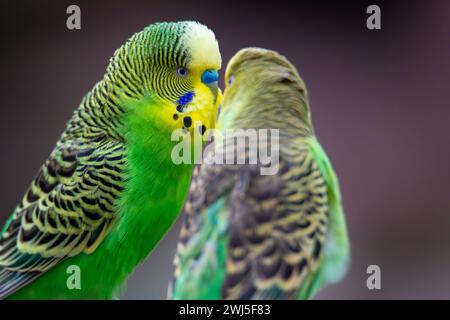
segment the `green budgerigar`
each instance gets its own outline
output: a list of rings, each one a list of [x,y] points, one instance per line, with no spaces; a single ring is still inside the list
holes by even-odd
[[[169,297],[177,299],[311,299],[319,289],[328,283],[335,283],[344,276],[349,262],[349,244],[338,182],[329,160],[314,134],[306,88],[296,69],[287,59],[275,52],[256,48],[248,48],[238,52],[228,64],[226,74],[226,87],[217,124],[216,145],[218,145],[202,165],[195,168],[188,198],[183,211],[184,218],[175,259],[175,275],[169,287]],[[262,168],[268,168],[268,164],[261,161],[251,162],[253,150],[267,149],[267,154],[278,154],[278,159],[273,159],[273,163],[277,164],[277,170],[263,172]],[[251,130],[278,133],[278,140],[258,138],[257,149],[251,148],[250,139],[244,140],[248,144],[240,145],[235,137],[248,138]],[[231,155],[233,160],[236,150],[247,161],[233,164],[222,160]]]
[[[221,60],[218,44],[211,30],[198,22],[153,23],[134,35],[116,51],[111,59],[104,76],[83,99],[49,157],[42,166],[22,200],[9,219],[0,234],[0,298],[25,299],[112,299],[120,295],[125,280],[165,234],[181,210],[188,191],[193,164],[176,164],[172,158],[172,150],[177,141],[172,141],[171,134],[178,129],[188,136],[214,126],[217,108],[222,96],[217,84]]]

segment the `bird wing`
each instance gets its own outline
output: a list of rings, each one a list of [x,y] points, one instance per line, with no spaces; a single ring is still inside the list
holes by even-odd
[[[278,175],[263,176],[256,172],[247,172],[248,185],[240,191],[236,190],[230,199],[231,212],[228,235],[227,273],[222,290],[223,297],[233,299],[286,299],[295,298],[307,278],[317,272],[322,249],[326,236],[328,207],[327,186],[312,156],[308,151],[304,151],[293,161],[281,161]]]
[[[227,168],[217,165],[205,165],[195,167],[192,176],[189,192],[182,213],[183,221],[174,261],[175,271],[168,290],[168,298],[181,299],[201,299],[207,297],[220,299],[220,293],[217,289],[221,284],[221,277],[217,277],[220,270],[221,264],[216,262],[221,259],[217,256],[219,243],[223,243],[224,233],[227,227],[217,227],[227,223],[227,211],[223,215],[224,202],[223,200],[232,187],[237,176]],[[215,289],[211,290],[213,281],[218,283]]]
[[[67,257],[74,256],[82,252],[89,254],[95,250],[111,228],[116,216],[115,201],[122,192],[123,184],[120,174],[124,167],[124,145],[118,141],[102,141],[95,144],[88,144],[77,142],[59,144],[41,168],[21,202],[7,222],[0,235],[0,299],[8,296],[54,266]]]
[[[319,266],[327,231],[328,201],[328,187],[308,147],[300,152],[294,152],[291,159],[280,159],[278,175],[261,175],[259,166],[245,165],[241,166],[213,165],[204,165],[194,173],[191,189],[184,209],[185,219],[182,228],[175,263],[176,270],[169,294],[177,298],[194,298],[190,293],[196,290],[202,298],[253,299],[285,299],[297,297],[300,291],[309,292],[304,286],[313,286]],[[207,287],[213,287],[212,291],[206,291]],[[220,282],[220,293],[216,288]]]

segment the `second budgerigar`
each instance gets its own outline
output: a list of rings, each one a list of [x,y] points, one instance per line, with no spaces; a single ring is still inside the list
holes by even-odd
[[[175,260],[175,274],[169,290],[169,297],[180,299],[310,299],[327,283],[335,283],[344,276],[349,262],[349,243],[338,181],[328,157],[315,136],[306,88],[296,69],[287,59],[275,52],[256,48],[250,48],[239,51],[228,64],[226,76],[227,85],[218,121],[219,134],[215,142],[227,148],[216,148],[210,161],[196,168],[184,212],[183,222]],[[252,160],[251,146],[243,147],[234,143],[227,133],[233,130],[243,132],[267,130],[278,130],[278,142],[258,140],[258,148],[267,148],[280,156],[276,159],[277,170],[270,174],[263,174],[264,164],[247,162],[243,164],[218,163],[217,159],[233,158],[236,151],[247,160]]]

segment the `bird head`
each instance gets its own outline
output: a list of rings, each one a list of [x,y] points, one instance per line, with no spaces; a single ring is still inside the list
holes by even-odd
[[[221,67],[221,58],[218,43],[213,32],[205,26],[197,22],[184,21],[182,22],[165,22],[152,24],[142,31],[137,33],[123,46],[119,49],[111,60],[109,71],[115,82],[129,97],[126,111],[130,113],[144,125],[147,123],[157,127],[159,131],[171,131],[181,129],[192,132],[197,129],[202,133],[206,130],[214,127],[217,109],[222,97],[221,91],[218,87],[218,72]]]
[[[274,51],[258,48],[246,48],[237,52],[228,63],[225,76],[226,86],[222,103],[219,112],[218,127],[229,127],[232,122],[234,127],[238,121],[242,126],[253,127],[266,124],[274,125],[277,120],[284,122],[291,119],[302,121],[307,127],[311,127],[310,113],[305,84],[299,75],[295,67],[283,56]]]

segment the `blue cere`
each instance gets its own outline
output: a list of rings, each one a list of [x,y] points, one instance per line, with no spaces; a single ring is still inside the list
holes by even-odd
[[[191,91],[186,93],[179,98],[178,103],[181,105],[186,105],[190,102],[191,102],[194,96],[194,92]]]
[[[218,81],[218,72],[213,70],[208,70],[204,71],[201,77],[201,81],[206,84],[208,84],[213,83]]]

